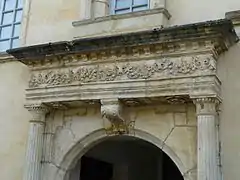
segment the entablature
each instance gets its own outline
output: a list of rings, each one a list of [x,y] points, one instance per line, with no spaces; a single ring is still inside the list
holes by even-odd
[[[135,99],[161,97],[187,96],[191,98],[197,96],[216,97],[220,96],[220,81],[216,75],[217,59],[220,54],[225,51],[238,40],[231,21],[227,20],[213,21],[172,27],[119,35],[95,38],[81,39],[68,42],[61,42],[50,44],[46,44],[9,50],[8,53],[12,55],[31,68],[31,76],[26,93],[26,98],[28,102],[35,103],[49,103],[76,101],[97,101],[108,98],[117,99]]]

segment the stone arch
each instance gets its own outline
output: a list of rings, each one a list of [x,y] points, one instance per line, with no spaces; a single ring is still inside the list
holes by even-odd
[[[58,169],[55,175],[55,179],[53,180],[68,180],[67,177],[68,172],[74,167],[77,162],[86,152],[97,144],[103,141],[109,137],[106,133],[104,129],[99,129],[92,132],[81,139],[74,145],[70,149],[62,159]],[[153,135],[149,133],[139,129],[135,129],[134,133],[125,135],[123,136],[130,136],[138,138],[146,141],[154,145],[160,149],[171,158],[174,163],[175,163],[179,170],[184,177],[186,173],[186,169],[180,158],[176,155],[176,153],[161,140]]]

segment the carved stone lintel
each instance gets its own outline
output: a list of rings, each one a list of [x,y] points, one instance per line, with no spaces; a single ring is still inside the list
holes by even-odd
[[[30,122],[46,123],[45,122],[45,118],[46,112],[47,114],[50,110],[49,107],[46,106],[42,104],[28,104],[24,106],[31,114],[32,116],[30,120]]]
[[[32,73],[29,83],[29,88],[37,88],[50,87],[62,85],[67,86],[65,85],[84,83],[100,82],[109,81],[126,81],[131,80],[168,78],[170,77],[187,76],[203,74],[211,74],[215,73],[216,69],[216,62],[214,58],[210,55],[200,55],[198,56],[187,56],[171,58],[160,58],[156,61],[157,60],[151,60],[135,61],[128,63],[122,62],[117,64],[113,63],[100,64],[94,65],[77,66],[70,68],[60,68],[57,70],[52,70],[52,69],[41,71],[36,71]]]
[[[121,102],[117,99],[105,99],[101,100],[101,112],[103,120],[103,125],[107,133],[112,134],[124,134],[129,132],[129,128],[131,123],[128,122],[123,114],[123,106]]]
[[[215,114],[217,113],[218,105],[220,104],[220,100],[218,98],[210,97],[206,97],[204,98],[200,98],[194,99],[194,102],[196,106],[196,111],[197,115],[204,115],[211,114]]]

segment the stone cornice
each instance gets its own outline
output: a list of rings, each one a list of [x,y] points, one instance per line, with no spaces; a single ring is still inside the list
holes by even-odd
[[[7,52],[24,63],[28,65],[35,63],[41,65],[46,64],[50,61],[63,61],[65,62],[77,60],[99,59],[120,56],[132,56],[142,54],[150,54],[159,52],[161,54],[166,54],[178,52],[184,53],[186,51],[186,47],[189,46],[192,51],[212,51],[213,54],[219,54],[227,49],[238,40],[231,21],[225,19],[223,20],[212,21],[164,28],[157,28],[153,30],[131,33],[119,35],[94,38],[88,38],[62,42],[44,44],[19,48],[8,50]]]
[[[236,10],[238,11],[231,11],[226,13],[225,16],[226,18],[232,20],[233,24],[236,25],[240,25],[240,10]]]
[[[4,52],[5,53],[0,53],[0,64],[3,63],[15,61],[17,60],[12,56]]]

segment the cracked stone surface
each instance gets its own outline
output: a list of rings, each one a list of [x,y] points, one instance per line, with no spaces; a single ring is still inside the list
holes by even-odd
[[[170,148],[173,153],[185,167],[186,176],[189,176],[187,172],[196,167],[196,128],[194,125],[195,117],[193,116],[196,111],[192,108],[182,106],[165,106],[161,105],[161,106],[146,108],[133,108],[129,109],[130,118],[135,121],[135,128],[148,133],[159,139],[162,143],[161,147],[165,150],[165,148]],[[102,129],[102,119],[99,110],[95,107],[90,109],[78,109],[61,112],[56,112],[52,121],[49,121],[51,129],[55,129],[52,138],[53,148],[49,150],[52,154],[53,157],[51,162],[44,162],[44,170],[51,178],[53,171],[67,171],[60,167],[61,162],[65,156],[70,150],[73,147],[85,137],[97,130]],[[84,150],[86,144],[82,144]],[[155,143],[154,139],[151,143]],[[57,176],[61,176],[60,172]]]
[[[164,141],[164,140],[168,135],[174,126],[173,115],[173,113],[167,113],[159,114],[155,114],[153,110],[142,110],[142,109],[138,111],[137,114],[135,125],[136,128],[139,129],[146,131],[154,135],[160,139],[160,140]]]
[[[197,150],[197,146],[196,142],[197,136],[196,138],[197,128],[193,127],[175,127],[165,142],[167,146],[171,148],[181,160],[185,166],[186,169],[190,169],[196,166],[197,160],[196,156]]]

